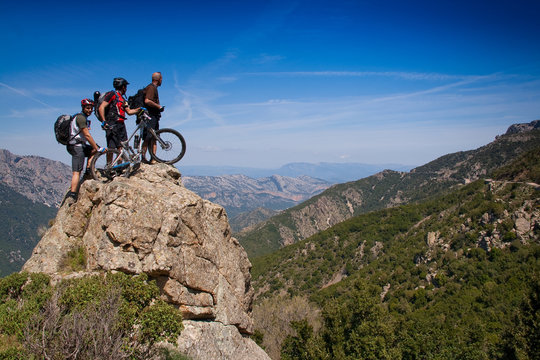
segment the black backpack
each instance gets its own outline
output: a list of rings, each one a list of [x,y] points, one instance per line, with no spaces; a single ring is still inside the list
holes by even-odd
[[[98,91],[97,90],[94,94],[95,110],[95,115],[98,120],[103,123],[106,119],[102,119],[99,113],[99,108],[103,101],[105,96],[110,92],[106,92],[102,94]],[[105,116],[106,118],[110,108],[111,104],[105,108]]]
[[[145,88],[141,88],[143,89],[139,89],[135,95],[129,96],[128,101],[129,107],[132,109],[136,109],[141,107],[145,107],[145,102],[144,104],[145,96]]]
[[[119,95],[117,94],[117,90],[112,90],[102,94],[98,91],[94,92],[95,106],[95,115],[98,120],[103,123],[109,118],[109,112],[114,111],[118,117],[119,115],[116,109],[117,104],[119,100],[118,99]],[[114,94],[110,102],[104,111],[105,119],[102,119],[99,113],[99,109],[105,98],[110,93]],[[144,102],[144,97],[143,100]],[[103,124],[102,126],[103,129]]]
[[[63,145],[68,145],[70,141],[78,135],[80,131],[72,137],[71,134],[71,123],[73,120],[74,116],[70,115],[64,115],[60,115],[57,119],[54,124],[54,129],[55,135],[57,142]]]

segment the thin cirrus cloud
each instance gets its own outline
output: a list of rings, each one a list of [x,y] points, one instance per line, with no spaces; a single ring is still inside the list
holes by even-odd
[[[245,75],[254,76],[280,76],[303,77],[380,77],[399,78],[407,80],[434,80],[439,81],[461,79],[467,78],[470,76],[451,75],[447,74],[431,73],[405,72],[395,72],[355,71],[280,71],[278,72],[253,72],[245,73]]]
[[[54,108],[54,107],[45,102],[40,100],[33,96],[27,91],[19,89],[16,88],[1,82],[0,81],[0,86],[4,87],[6,89],[15,94],[31,100],[44,106],[50,108]]]

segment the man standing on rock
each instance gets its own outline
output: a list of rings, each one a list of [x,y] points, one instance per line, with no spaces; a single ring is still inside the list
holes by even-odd
[[[80,178],[80,174],[83,169],[85,158],[89,158],[87,164],[91,161],[93,155],[97,152],[105,151],[105,149],[99,147],[89,132],[90,126],[90,122],[87,118],[93,113],[94,103],[91,99],[83,99],[81,102],[82,112],[75,115],[71,123],[70,134],[71,139],[67,146],[68,153],[72,155],[72,178],[70,191],[67,196],[77,201],[78,195],[78,189]]]
[[[149,122],[148,126],[155,130],[159,130],[159,122],[161,114],[164,110],[164,106],[160,105],[158,90],[157,88],[162,85],[162,75],[159,71],[152,74],[152,81],[144,90],[145,97],[144,102],[151,120]],[[145,127],[142,136],[143,141],[142,150],[143,157],[144,157],[149,143],[152,137],[149,133]],[[156,144],[153,145],[155,148]],[[156,150],[154,147],[154,152]]]
[[[111,149],[122,149],[122,141],[127,141],[127,133],[124,121],[126,120],[126,115],[133,115],[139,112],[140,108],[135,109],[131,109],[124,97],[127,90],[128,81],[124,78],[118,77],[113,80],[113,84],[114,90],[106,93],[102,103],[97,110],[99,112],[100,118],[104,120],[106,133],[107,147]],[[112,153],[107,153],[107,162],[110,163],[112,159]]]

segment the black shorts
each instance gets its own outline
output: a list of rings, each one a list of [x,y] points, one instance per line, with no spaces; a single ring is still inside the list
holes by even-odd
[[[160,117],[158,116],[149,114],[150,118],[147,123],[148,123],[148,127],[149,127],[155,130],[159,130],[159,121]],[[144,126],[142,136],[143,141],[149,141],[152,137],[152,136],[149,131],[148,133],[146,126],[145,128]]]
[[[92,156],[92,150],[93,150],[91,146],[87,144],[82,144],[78,145],[67,145],[67,149],[68,153],[72,155],[72,172],[82,172],[84,165],[85,158]]]
[[[108,148],[113,149],[121,148],[122,146],[121,142],[127,140],[127,133],[125,124],[122,122],[115,121],[113,122],[107,122],[108,128],[106,131],[106,139]]]

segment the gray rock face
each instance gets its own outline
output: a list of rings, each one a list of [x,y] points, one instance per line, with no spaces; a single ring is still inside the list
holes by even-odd
[[[182,352],[195,359],[202,359],[223,360],[227,359],[242,360],[262,360],[266,359],[270,360],[269,356],[249,338],[240,336],[237,329],[233,326],[228,326],[215,322],[188,321],[184,322],[184,329],[178,341],[178,349]]]
[[[86,272],[107,271],[120,271],[132,274],[145,273],[158,282],[164,299],[178,307],[191,327],[209,326],[213,329],[221,326],[228,329],[228,341],[215,340],[217,345],[252,342],[249,338],[245,338],[240,334],[250,334],[253,330],[251,311],[253,296],[250,271],[251,265],[244,250],[232,236],[227,216],[222,207],[201,198],[183,186],[177,168],[163,164],[143,165],[138,173],[128,178],[116,178],[108,184],[102,184],[95,181],[86,181],[81,188],[78,201],[73,204],[64,204],[60,209],[54,224],[46,233],[22,269],[31,272],[43,272],[58,278],[66,276],[62,268],[62,260],[69,250],[77,246],[84,246],[87,253]],[[206,330],[196,334],[206,334],[204,339],[186,333],[192,343],[204,342],[206,348],[208,334]],[[196,358],[240,358],[235,356],[223,357],[203,356],[204,349],[199,349]],[[225,354],[232,354],[236,351],[227,348],[218,350]],[[258,347],[254,343],[245,347]]]
[[[506,133],[507,134],[514,134],[521,133],[529,131],[540,128],[540,120],[534,120],[533,122],[527,123],[514,124],[509,127]]]
[[[19,156],[0,148],[0,182],[33,201],[41,203],[53,207],[58,207],[69,187],[72,173],[70,167],[60,162],[37,156]]]

